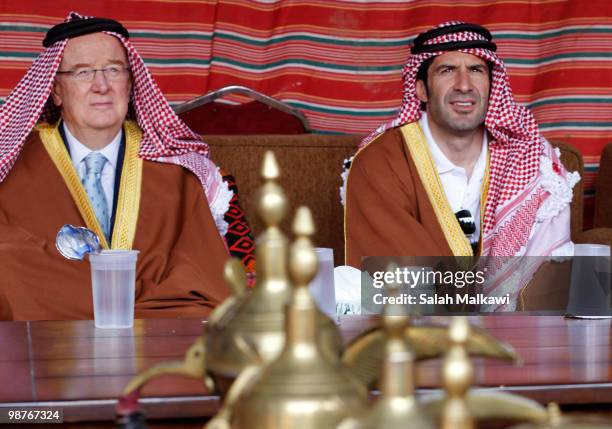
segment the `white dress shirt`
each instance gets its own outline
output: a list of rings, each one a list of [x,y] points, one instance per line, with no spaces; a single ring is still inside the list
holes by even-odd
[[[122,128],[119,132],[109,144],[97,152],[101,153],[107,160],[101,172],[101,182],[108,205],[108,211],[111,217],[113,210],[115,175],[120,144],[122,137]],[[64,122],[62,124],[64,130],[72,161],[75,169],[82,181],[85,176],[86,170],[86,165],[84,159],[93,151],[79,141],[73,136]]]
[[[475,164],[470,178],[467,177],[466,170],[462,167],[457,166],[448,159],[435,141],[429,126],[426,113],[424,111],[419,123],[424,133],[425,137],[448,201],[453,212],[455,213],[463,209],[469,210],[474,220],[476,228],[473,238],[478,241],[480,234],[480,200],[487,162],[487,154],[488,140],[487,133],[485,130],[483,137],[482,148],[478,159]]]

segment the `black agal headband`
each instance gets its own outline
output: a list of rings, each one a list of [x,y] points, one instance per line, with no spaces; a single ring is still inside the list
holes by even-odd
[[[414,41],[411,51],[413,55],[424,53],[443,51],[450,51],[463,49],[478,48],[487,49],[491,51],[496,51],[497,47],[492,41],[492,35],[487,29],[477,24],[463,23],[459,23],[442,27],[438,27],[420,34]],[[424,44],[433,39],[446,35],[460,32],[470,32],[478,34],[487,40],[476,40],[454,41],[430,44]]]
[[[95,17],[87,19],[79,18],[56,25],[47,32],[42,45],[47,48],[57,41],[103,31],[109,31],[117,33],[129,39],[129,32],[123,25],[113,19]]]

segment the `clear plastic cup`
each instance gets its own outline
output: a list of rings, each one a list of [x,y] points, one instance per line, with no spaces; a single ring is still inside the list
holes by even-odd
[[[95,328],[128,328],[133,327],[135,298],[135,273],[136,263],[139,251],[133,250],[104,250],[99,253],[89,255],[92,277],[92,288]]]
[[[333,249],[329,248],[316,248],[314,249],[319,261],[319,268],[316,276],[310,284],[309,289],[320,310],[329,316],[335,319],[336,313],[335,288],[334,285],[334,266]]]
[[[610,253],[610,246],[597,244],[575,244],[574,255],[572,262],[571,280],[568,303],[566,314],[574,317],[591,318],[612,318],[611,292],[612,272]]]
[[[574,244],[574,256],[591,256],[609,258],[611,255],[610,246],[606,245],[598,244],[582,243],[584,244]]]

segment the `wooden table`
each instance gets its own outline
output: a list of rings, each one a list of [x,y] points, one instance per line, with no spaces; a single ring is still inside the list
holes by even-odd
[[[180,359],[187,348],[202,331],[204,322],[197,320],[137,320],[133,329],[121,330],[95,330],[92,321],[40,322],[0,322],[0,407],[31,406],[51,406],[63,408],[65,421],[113,420],[115,401],[123,388],[133,375],[159,362]],[[515,392],[542,402],[554,401],[564,404],[590,404],[601,409],[612,408],[612,375],[611,320],[572,320],[554,316],[524,316],[506,315],[471,318],[472,323],[481,324],[494,336],[512,344],[525,361],[521,367],[502,362],[476,359],[476,384],[482,388]],[[167,377],[153,382],[144,389],[142,403],[150,418],[202,418],[214,414],[218,408],[218,398],[206,393],[200,382],[176,377]],[[419,364],[417,377],[420,388],[428,390],[439,386],[439,360]],[[345,341],[352,338],[376,319],[363,317],[344,317],[340,324]]]

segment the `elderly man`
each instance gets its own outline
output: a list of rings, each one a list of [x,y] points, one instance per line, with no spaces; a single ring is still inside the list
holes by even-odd
[[[130,42],[127,30],[118,22],[102,18],[85,18],[73,13],[65,22],[54,27],[46,34],[43,44],[46,48],[0,109],[0,293],[10,305],[8,312],[16,320],[54,319],[85,319],[93,317],[89,264],[65,260],[55,248],[55,236],[63,224],[84,225],[96,232],[105,248],[140,250],[136,276],[136,317],[203,317],[229,294],[222,277],[224,262],[228,256],[217,227],[222,227],[224,213],[232,196],[213,163],[208,158],[208,146],[174,114]]]
[[[362,142],[351,164],[346,189],[345,226],[347,264],[359,267],[363,257],[389,255],[424,256],[530,256],[571,255],[573,247],[570,237],[569,206],[572,196],[572,188],[579,178],[566,172],[554,150],[541,136],[532,114],[514,101],[503,61],[495,54],[496,47],[489,31],[478,25],[450,21],[421,34],[415,39],[411,58],[403,69],[404,85],[403,104],[396,119],[382,126]],[[539,266],[535,264],[523,272],[523,284],[531,278]],[[518,289],[511,292],[513,306],[516,302]],[[492,293],[500,284],[489,285],[488,293]]]

